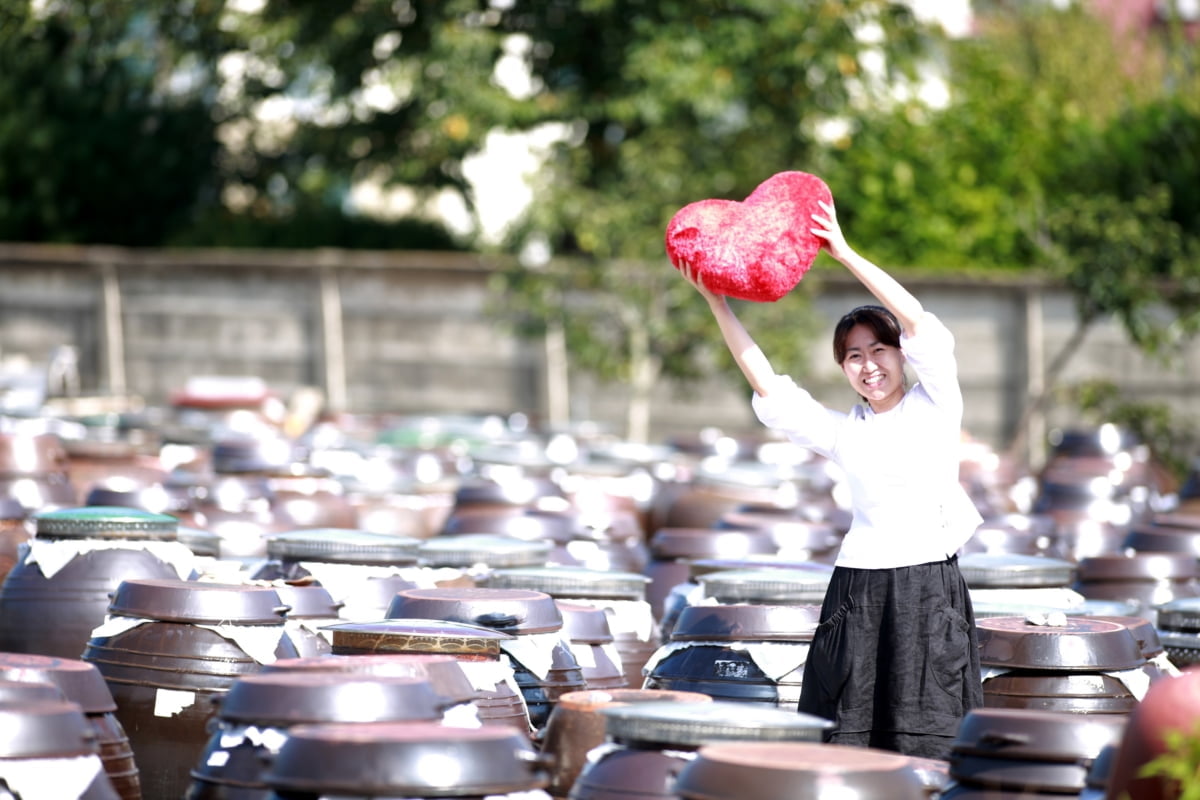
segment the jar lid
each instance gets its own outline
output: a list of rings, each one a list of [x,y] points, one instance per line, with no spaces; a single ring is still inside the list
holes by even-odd
[[[353,529],[325,528],[297,530],[274,534],[266,537],[266,549],[269,558],[290,561],[306,561],[370,565],[412,565],[416,563],[420,540],[410,537],[370,532]]]
[[[605,719],[605,729],[609,738],[620,742],[695,747],[715,741],[730,740],[775,741],[820,741],[824,731],[832,727],[833,722],[811,715],[765,705],[719,700],[704,703],[684,702],[649,702],[630,704],[613,704],[599,708]]]
[[[830,786],[836,786],[839,793],[848,798],[887,798],[891,800],[926,800],[930,793],[913,760],[897,753],[862,747],[832,747],[828,745],[803,742],[737,742],[705,745],[680,771],[673,790],[684,800],[746,800],[748,786],[754,786],[753,796],[778,800],[824,800],[831,795]]]
[[[440,719],[445,702],[426,679],[418,677],[385,677],[364,674],[352,675],[330,672],[270,672],[243,676],[234,682],[220,700],[219,717],[230,722],[277,727],[308,723],[411,721],[430,721]]]
[[[67,700],[78,705],[88,714],[101,714],[115,711],[117,707],[106,681],[95,665],[87,661],[34,654],[0,652],[0,679],[12,681],[24,681],[53,684],[59,688]]]
[[[755,554],[773,554],[780,548],[769,532],[760,529],[742,530],[722,530],[706,528],[664,527],[657,530],[650,538],[649,547],[652,556],[661,559],[691,559],[717,557],[730,559]]]
[[[339,673],[347,675],[364,675],[380,677],[411,677],[428,681],[438,695],[454,706],[476,698],[477,692],[457,658],[447,654],[419,653],[396,653],[385,655],[326,655],[280,659],[264,666],[259,674],[280,673],[304,674]]]
[[[1094,715],[1070,714],[1040,709],[1020,708],[978,708],[969,711],[962,721],[951,747],[953,754],[1036,761],[1091,762],[1105,745],[1119,743],[1126,721],[1123,715],[1098,714]]]
[[[962,555],[959,559],[959,569],[970,588],[1006,588],[1061,587],[1069,586],[1074,579],[1076,570],[1073,562],[1044,556],[1009,553],[973,553]]]
[[[36,536],[43,538],[78,539],[176,540],[178,521],[175,517],[126,507],[108,506],[87,506],[74,508],[58,509],[39,513],[34,516]]]
[[[1200,632],[1200,597],[1184,597],[1171,600],[1156,607],[1156,619],[1158,628],[1169,631],[1192,632]]]
[[[508,724],[467,728],[449,727],[434,723],[403,723],[300,725],[290,729],[286,741],[262,778],[274,790],[328,795],[408,797],[468,797],[496,795],[540,789],[548,784],[547,760],[539,757],[526,735]]]
[[[579,537],[580,530],[572,516],[559,513],[537,513],[531,509],[503,510],[479,510],[469,508],[452,512],[444,524],[441,537],[449,537],[470,534],[488,534],[532,541],[569,542]]]
[[[1163,552],[1186,553],[1196,556],[1200,554],[1200,529],[1191,529],[1153,525],[1132,527],[1126,534],[1121,546],[1140,553]]]
[[[799,569],[817,572],[827,572],[832,574],[833,566],[825,563],[799,559],[773,554],[762,554],[733,558],[707,558],[694,560],[689,563],[689,576],[694,582],[701,576],[716,572],[743,569],[761,570],[766,569]]]
[[[52,683],[28,681],[0,679],[0,706],[47,703],[56,703],[69,702],[60,688]]]
[[[580,644],[607,644],[615,641],[608,619],[608,615],[603,608],[560,601],[555,601],[563,618],[563,631],[570,642]]]
[[[670,641],[777,641],[810,642],[819,622],[820,605],[767,605],[731,604],[687,606],[680,613],[670,635]]]
[[[1195,555],[1188,553],[1137,553],[1130,555],[1106,555],[1085,557],[1080,560],[1078,567],[1078,582],[1115,580],[1141,580],[1152,581],[1190,579],[1200,576],[1200,562]]]
[[[717,571],[696,576],[706,595],[723,603],[779,604],[798,603],[821,604],[830,581],[831,572],[818,569],[770,568]]]
[[[332,650],[334,654],[407,653],[441,653],[471,656],[483,659],[497,659],[501,652],[501,642],[513,639],[511,634],[475,625],[437,619],[419,618],[405,618],[368,622],[355,622],[336,624],[324,627],[332,634]]]
[[[557,598],[586,598],[632,600],[644,600],[649,578],[641,574],[628,572],[591,570],[583,568],[555,565],[539,567],[497,569],[488,575],[485,582],[487,587],[501,589],[520,589],[540,591]]]
[[[283,625],[288,607],[283,604],[274,588],[263,586],[164,579],[138,579],[122,581],[112,595],[108,611],[113,615],[177,623],[259,625]]]
[[[417,618],[422,619],[438,619],[480,626],[517,635],[554,632],[562,629],[562,617],[552,597],[542,592],[527,590],[479,588],[419,588],[399,591],[393,598],[386,614],[387,619]]]
[[[562,489],[553,481],[548,478],[526,476],[510,480],[472,479],[465,479],[455,491],[454,504],[458,507],[484,504],[491,505],[526,507],[540,499],[549,497],[560,498],[564,497]]]
[[[977,619],[976,624],[982,665],[1014,669],[1038,669],[1096,671],[1109,671],[1131,669],[1144,665],[1146,659],[1136,638],[1124,624],[1101,618],[1067,616],[1065,625],[1057,626],[1032,624],[1022,617],[998,617]]]
[[[66,702],[38,702],[24,704],[0,706],[0,759],[66,758],[98,754],[97,735],[77,704]]]
[[[480,533],[438,536],[421,542],[417,550],[418,563],[432,567],[453,567],[464,568],[481,564],[495,568],[545,565],[550,556],[553,543],[543,540],[529,540],[505,535]]]
[[[724,513],[716,523],[716,527],[740,530],[761,530],[767,532],[778,546],[785,545],[790,548],[801,548],[816,551],[823,551],[836,547],[842,538],[833,525],[826,521],[815,521],[801,518],[794,515],[789,516],[741,509]]]
[[[282,604],[288,607],[287,619],[336,619],[343,603],[334,600],[328,589],[318,583],[296,584],[281,581],[276,581],[271,584]]]

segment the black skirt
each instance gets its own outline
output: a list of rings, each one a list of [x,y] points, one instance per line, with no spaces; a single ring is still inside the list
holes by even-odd
[[[835,725],[825,736],[829,742],[887,749],[917,757],[945,759],[965,713],[983,705],[982,683],[974,615],[968,591],[956,559],[891,569],[834,568],[805,666],[798,710],[834,721]]]

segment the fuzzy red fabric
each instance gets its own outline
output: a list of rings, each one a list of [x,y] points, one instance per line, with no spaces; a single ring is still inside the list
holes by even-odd
[[[817,202],[832,203],[832,195],[827,185],[819,177],[799,171],[788,171],[775,174],[762,183],[743,201],[708,199],[689,204],[676,213],[667,227],[665,241],[668,258],[677,269],[683,261],[689,263],[705,286],[713,292],[735,298],[761,302],[775,302],[793,289],[811,266],[824,241],[811,233],[811,213],[823,213]]]

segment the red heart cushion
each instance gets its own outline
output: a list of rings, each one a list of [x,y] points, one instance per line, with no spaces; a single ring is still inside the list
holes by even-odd
[[[667,227],[665,241],[668,258],[677,269],[682,262],[689,263],[706,287],[715,293],[746,300],[765,302],[776,301],[793,289],[810,267],[824,242],[810,232],[812,213],[823,213],[817,202],[833,203],[829,187],[819,177],[803,172],[789,171],[776,174],[761,183],[743,202],[709,199],[688,204],[676,213]]]

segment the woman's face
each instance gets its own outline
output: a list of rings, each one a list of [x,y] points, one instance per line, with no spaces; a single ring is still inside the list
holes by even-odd
[[[897,405],[904,394],[904,358],[899,348],[881,343],[869,327],[860,324],[853,327],[847,334],[845,356],[841,366],[852,388],[869,402],[872,409],[878,413],[887,411]]]

